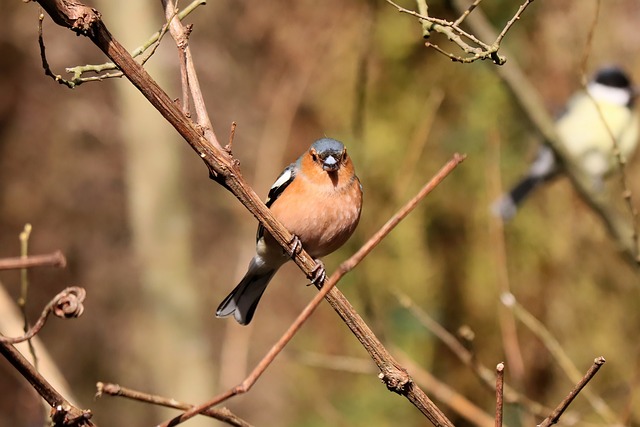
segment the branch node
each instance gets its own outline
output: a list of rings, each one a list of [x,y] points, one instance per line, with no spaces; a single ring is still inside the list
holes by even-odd
[[[379,377],[386,386],[388,390],[400,395],[405,395],[413,384],[412,380],[405,369],[394,369],[394,370],[379,374]]]
[[[93,413],[89,410],[82,410],[78,413],[66,402],[51,408],[51,412],[50,416],[54,427],[79,427],[92,425],[89,421],[92,417]]]

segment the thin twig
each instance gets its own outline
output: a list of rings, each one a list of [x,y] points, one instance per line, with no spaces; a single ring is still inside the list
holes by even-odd
[[[475,0],[460,16],[457,20],[453,22],[453,27],[458,27],[471,12],[479,5],[482,0]]]
[[[369,358],[353,357],[342,355],[333,355],[322,353],[316,353],[308,351],[290,351],[286,352],[286,356],[293,359],[298,363],[313,367],[349,373],[369,375],[378,373],[378,371]]]
[[[434,123],[436,122],[437,114],[444,98],[444,91],[435,89],[431,92],[420,111],[420,119],[417,126],[410,139],[403,158],[400,164],[403,172],[396,181],[393,193],[396,197],[395,201],[400,197],[406,197],[405,190],[409,188],[416,172],[417,166],[422,163],[421,161],[424,150]]]
[[[500,45],[503,39],[507,33],[512,27],[516,21],[520,20],[520,18],[526,9],[534,0],[525,0],[525,2],[520,6],[518,10],[510,20],[509,20],[500,33],[493,44],[493,47],[497,49]]]
[[[477,6],[481,0],[477,0],[464,10],[459,18],[453,22],[429,16],[426,0],[416,0],[419,12],[404,8],[391,0],[385,0],[400,12],[416,17],[422,25],[423,31],[423,38],[429,38],[431,30],[446,35],[448,40],[456,45],[469,56],[464,57],[451,53],[431,42],[426,42],[425,46],[432,48],[456,62],[467,63],[489,59],[498,65],[502,65],[506,62],[506,58],[498,54],[502,41],[507,33],[520,18],[526,9],[534,0],[525,0],[512,17],[505,25],[492,44],[481,41],[476,35],[465,31],[459,27],[462,22]],[[476,46],[473,46],[464,40],[468,40]]]
[[[199,83],[191,51],[188,40],[191,29],[184,26],[179,19],[174,19],[177,9],[177,7],[172,0],[162,0],[162,2],[169,25],[169,30],[176,43],[179,52],[182,81],[182,86],[183,96],[187,99],[183,99],[183,112],[189,112],[189,99],[193,100],[193,107],[196,115],[195,120],[206,138],[209,139],[213,134],[212,126]]]
[[[98,398],[105,394],[112,396],[117,396],[161,406],[175,409],[184,410],[190,409],[192,406],[186,403],[181,402],[174,399],[156,395],[149,394],[123,387],[117,384],[97,382],[96,386],[97,390],[95,398]],[[253,426],[244,420],[238,417],[225,407],[218,409],[208,409],[200,414],[225,422],[230,425],[240,427],[249,427]]]
[[[349,313],[346,317],[346,311],[354,311],[348,303],[338,302],[344,297],[335,287],[336,283],[364,259],[400,221],[408,215],[426,195],[430,192],[465,158],[457,153],[423,188],[423,189],[402,208],[350,258],[343,262],[324,284],[319,292],[305,308],[278,341],[272,347],[248,376],[238,385],[216,396],[205,403],[195,406],[181,415],[163,423],[161,427],[175,426],[191,418],[199,413],[236,395],[246,393],[255,383],[309,317],[324,298],[336,309],[343,318],[348,317],[353,323],[346,322],[348,326],[355,325],[362,329],[366,326],[355,312]],[[388,355],[384,360],[376,354],[374,360],[383,373],[384,381],[389,381],[393,378]],[[359,340],[366,339],[375,340],[373,350],[389,355],[369,329],[364,332],[358,330],[356,334]],[[452,425],[439,410],[434,414],[426,414],[435,425]],[[389,388],[397,386],[387,382]],[[364,346],[369,351],[370,347]],[[410,381],[410,378],[404,380]]]
[[[49,254],[26,256],[28,257],[0,258],[0,270],[25,269],[37,267],[58,267],[62,268],[66,267],[66,259],[60,250],[59,250]]]
[[[458,340],[455,336],[450,333],[419,307],[406,295],[396,291],[394,294],[402,306],[409,310],[420,323],[437,337],[441,342],[445,344],[454,355],[477,376],[488,389],[495,390],[495,376],[491,369],[481,364],[473,354],[463,345]],[[549,413],[551,409],[545,407],[521,394],[507,384],[504,384],[504,397],[508,403],[512,403],[519,404],[530,413],[537,416],[543,416]]]
[[[595,375],[606,361],[603,357],[600,356],[594,360],[593,364],[588,371],[569,394],[556,408],[538,427],[548,427],[554,424],[556,424],[564,412],[577,396],[580,392]]]
[[[225,151],[230,155],[232,155],[233,142],[234,140],[237,124],[234,120],[231,125],[230,131],[229,140],[228,144],[224,147]]]
[[[420,366],[405,353],[402,349],[392,346],[391,349],[397,355],[399,362],[411,372],[414,379],[431,396],[436,400],[440,401],[470,423],[478,427],[494,427],[494,421],[492,417],[462,394],[444,382],[437,378],[428,371]]]
[[[504,305],[512,310],[517,319],[539,338],[561,368],[570,381],[574,382],[578,382],[581,376],[580,372],[566,353],[560,344],[547,328],[536,318],[521,305],[517,301],[513,294],[508,293],[501,296],[501,300]],[[603,399],[589,390],[585,390],[584,394],[587,399],[595,411],[610,425],[618,425],[616,415]]]
[[[503,423],[503,404],[504,382],[504,371],[505,367],[503,362],[500,362],[496,367],[496,380],[495,384],[496,392],[496,402],[495,423],[495,427],[502,427]]]
[[[38,17],[38,40],[42,65],[46,76],[50,76],[53,80],[70,88],[72,88],[76,85],[65,79],[60,75],[55,74],[51,69],[48,63],[46,56],[46,48],[44,43],[43,32],[43,26],[44,14],[41,10]]]
[[[46,305],[37,321],[32,327],[25,331],[25,334],[19,337],[10,337],[0,336],[0,342],[11,344],[15,344],[29,340],[37,334],[42,329],[51,313],[61,318],[74,318],[82,315],[84,308],[82,304],[86,296],[86,292],[83,288],[77,287],[68,287],[59,293]]]
[[[513,312],[499,303],[498,317],[506,361],[510,368],[510,376],[515,389],[525,390],[524,380],[526,373],[518,332],[517,323]],[[507,266],[508,252],[505,246],[504,222],[499,218],[491,218],[488,225],[494,262],[495,280],[499,294],[510,292],[510,281]],[[491,153],[487,160],[487,180],[493,188],[490,193],[500,196],[503,192],[498,165],[500,165],[500,146],[501,142],[500,133],[495,127],[490,133]],[[534,421],[531,415],[523,411],[520,416],[522,425],[533,425]]]
[[[18,305],[22,313],[24,321],[23,330],[26,333],[30,330],[30,324],[28,314],[26,308],[29,288],[28,269],[24,267],[20,269],[20,275],[21,289],[20,296],[18,299]],[[32,228],[31,224],[27,223],[19,236],[21,257],[24,261],[28,256],[28,243]],[[28,344],[29,351],[32,357],[36,371],[38,368],[38,360],[35,348],[32,342],[29,339]]]
[[[55,427],[97,427],[90,420],[92,414],[90,410],[82,410],[74,406],[57,391],[25,358],[13,345],[6,343],[0,342],[0,352],[33,387],[38,393],[52,408],[51,415]]]
[[[41,13],[39,17],[38,31],[40,51],[43,69],[45,70],[45,74],[51,77],[57,82],[73,89],[83,83],[101,81],[112,78],[121,78],[123,74],[113,62],[101,64],[90,64],[65,68],[66,73],[74,75],[71,79],[67,80],[60,75],[55,74],[51,69],[46,58],[46,52],[43,37],[42,23],[45,15]],[[132,57],[141,57],[140,62],[142,66],[151,58],[158,48],[163,37],[166,33],[168,29],[168,24],[164,24],[160,30],[155,33],[142,45],[135,49],[132,53]],[[186,17],[198,7],[202,5],[206,4],[206,0],[195,0],[177,14],[178,19],[182,20]],[[95,73],[103,73],[96,76],[87,77],[83,77],[83,75],[90,72]]]

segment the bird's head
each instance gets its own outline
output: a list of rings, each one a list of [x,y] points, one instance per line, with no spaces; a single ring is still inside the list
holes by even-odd
[[[324,138],[317,141],[310,147],[309,152],[312,160],[320,166],[324,171],[331,172],[337,171],[348,159],[345,147],[342,143],[336,140],[328,138]]]

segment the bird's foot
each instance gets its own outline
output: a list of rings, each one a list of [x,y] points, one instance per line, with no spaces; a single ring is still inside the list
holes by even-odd
[[[298,236],[294,235],[289,243],[289,250],[287,254],[292,258],[294,258],[297,254],[301,252],[302,248],[302,245],[300,240]]]
[[[324,264],[320,259],[315,259],[316,265],[312,271],[311,280],[311,284],[318,287],[322,287],[326,279],[326,272]]]

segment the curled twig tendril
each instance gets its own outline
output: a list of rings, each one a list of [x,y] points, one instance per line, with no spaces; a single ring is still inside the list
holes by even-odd
[[[83,302],[86,296],[86,292],[84,288],[74,286],[66,288],[55,296],[47,305],[37,321],[23,336],[17,337],[8,337],[0,336],[0,342],[14,344],[29,340],[33,337],[41,330],[50,314],[52,313],[56,316],[62,318],[73,318],[81,316],[84,310]]]

